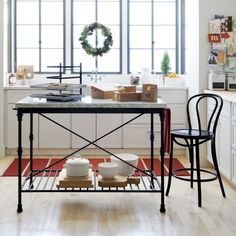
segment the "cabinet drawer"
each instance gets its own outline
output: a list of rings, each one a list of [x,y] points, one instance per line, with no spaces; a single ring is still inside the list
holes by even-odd
[[[27,90],[20,90],[14,91],[16,90],[11,90],[7,92],[7,103],[10,104],[14,104],[20,100],[34,93],[42,93],[44,92],[45,94],[45,91],[39,91],[31,89]]]
[[[176,104],[178,103],[182,103],[186,104],[187,98],[187,92],[184,90],[158,90],[158,97],[164,101],[169,104],[170,103]]]
[[[150,124],[150,120],[151,118],[150,114],[145,114],[131,122],[130,124]],[[123,121],[126,122],[131,119],[137,116],[137,114],[124,114],[123,117]],[[157,115],[154,115],[154,122],[155,124],[160,123],[160,117],[157,113]]]
[[[223,102],[223,106],[221,114],[221,116],[223,116],[227,118],[230,118],[231,110],[230,102],[225,100]],[[211,111],[213,110],[214,106],[214,101],[212,99],[208,99],[207,104],[208,109]]]
[[[171,110],[171,123],[174,124],[185,124],[186,122],[186,106],[183,104],[171,104],[168,106]],[[150,124],[150,115],[148,114],[144,114],[144,115],[140,117],[132,122],[134,124]],[[124,114],[124,122],[126,122],[130,119],[136,116],[137,115],[131,114]],[[160,124],[160,118],[158,114],[154,116],[154,123],[156,124]]]
[[[14,104],[10,104],[7,108],[7,117],[5,129],[6,129],[6,133],[5,137],[6,147],[9,148],[16,148],[18,145],[18,125],[16,112],[13,108]],[[30,145],[29,141],[30,125],[30,119],[29,114],[24,114],[22,120],[22,144],[24,148],[28,148]],[[34,113],[33,120],[33,134],[34,138],[33,141],[33,145],[36,149],[38,146],[38,115]]]

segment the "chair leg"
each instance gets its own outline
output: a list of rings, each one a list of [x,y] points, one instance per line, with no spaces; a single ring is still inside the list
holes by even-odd
[[[201,207],[202,205],[201,189],[201,181],[200,166],[199,148],[199,142],[197,139],[195,143],[196,147],[196,162],[197,178],[198,194],[198,206]]]
[[[173,145],[174,141],[172,135],[171,137],[171,145],[170,149],[169,162],[169,170],[168,181],[166,193],[166,196],[168,196],[170,189],[172,176],[172,172],[173,156]]]
[[[211,146],[212,158],[215,170],[216,171],[220,186],[223,197],[227,197],[226,196],[223,184],[220,173],[218,166],[217,157],[215,145],[215,140],[212,140],[211,142]]]
[[[188,146],[190,161],[190,166],[191,170],[190,177],[190,187],[193,188],[193,175],[194,171],[193,170],[194,166],[194,162],[193,147],[193,142],[194,141],[190,140],[190,145]]]

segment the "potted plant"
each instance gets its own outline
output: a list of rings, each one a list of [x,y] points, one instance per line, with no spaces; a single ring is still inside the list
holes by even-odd
[[[165,77],[168,76],[169,71],[170,73],[171,68],[170,63],[170,59],[169,55],[167,51],[165,51],[161,62],[161,68],[163,75],[163,86],[165,83]]]

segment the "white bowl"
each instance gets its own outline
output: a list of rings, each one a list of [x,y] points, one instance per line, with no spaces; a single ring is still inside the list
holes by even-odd
[[[66,168],[67,176],[71,176],[78,177],[87,176],[89,172],[89,160],[81,157],[76,157],[74,158],[68,159],[66,162]]]
[[[117,175],[118,174],[128,176],[132,175],[136,169],[131,166],[123,162],[114,156],[111,156],[111,162],[113,163],[117,163],[118,165]],[[133,166],[137,167],[139,157],[136,155],[128,153],[120,153],[118,154],[114,154],[117,156],[128,163],[133,165]]]
[[[99,163],[98,166],[99,171],[101,175],[104,179],[110,179],[114,178],[114,177],[117,173],[118,164],[110,162],[102,162],[104,163]]]

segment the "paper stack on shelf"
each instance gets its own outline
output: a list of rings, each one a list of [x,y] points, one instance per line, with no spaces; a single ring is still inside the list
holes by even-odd
[[[63,83],[46,83],[44,84],[34,84],[29,87],[34,88],[36,88],[48,90],[66,91],[71,91],[78,90],[78,89],[86,87],[88,85],[83,84],[79,84]]]

